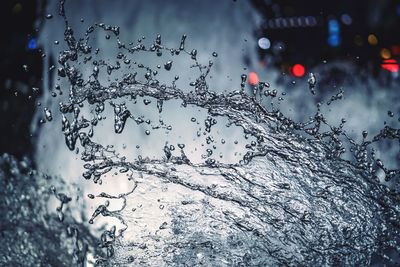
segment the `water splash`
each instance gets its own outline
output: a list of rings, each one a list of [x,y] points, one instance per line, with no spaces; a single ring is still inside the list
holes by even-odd
[[[66,207],[72,199],[63,192],[66,188],[60,180],[37,172],[32,167],[30,161],[26,159],[19,161],[9,155],[5,154],[0,157],[0,183],[2,190],[2,197],[0,201],[0,208],[2,212],[2,217],[0,225],[2,240],[0,247],[0,265],[5,266],[83,266],[90,261],[88,255],[102,254],[101,250],[97,248],[97,238],[92,235],[82,222],[86,220],[85,216],[77,220]],[[61,204],[56,208],[48,203]]]
[[[201,192],[208,201],[197,201],[195,210],[213,209],[212,215],[202,212],[199,223],[204,223],[205,232],[200,234],[190,218],[194,215],[192,210],[182,211],[178,204],[170,207],[174,218],[170,223],[163,222],[158,230],[170,229],[173,234],[168,237],[148,237],[139,239],[144,243],[131,245],[124,243],[123,239],[114,239],[112,251],[118,250],[118,256],[98,260],[98,263],[119,264],[131,262],[147,262],[150,253],[159,262],[157,246],[144,248],[142,253],[135,249],[151,241],[161,242],[159,247],[168,252],[163,263],[175,265],[188,260],[210,265],[221,264],[232,265],[315,264],[319,265],[354,264],[368,264],[375,260],[390,260],[385,251],[396,251],[398,227],[395,223],[399,208],[394,192],[378,183],[377,170],[384,170],[386,180],[399,176],[399,170],[389,170],[368,151],[369,145],[382,139],[399,139],[399,130],[387,126],[376,136],[359,144],[350,138],[343,129],[344,121],[337,127],[330,125],[320,111],[321,103],[317,107],[317,113],[309,121],[298,123],[285,116],[277,108],[268,109],[264,107],[263,96],[276,98],[277,90],[267,91],[258,98],[246,94],[244,90],[247,76],[242,74],[241,90],[225,94],[220,94],[210,91],[206,79],[212,64],[202,65],[197,60],[197,50],[186,51],[183,44],[187,36],[183,36],[179,50],[162,46],[160,34],[148,49],[143,43],[128,47],[118,39],[118,47],[129,53],[154,52],[161,56],[164,49],[173,55],[186,54],[195,62],[192,66],[198,68],[199,76],[189,84],[195,88],[187,93],[173,85],[160,85],[152,68],[147,66],[143,81],[137,74],[126,73],[120,81],[101,86],[95,73],[88,82],[81,81],[79,72],[68,64],[81,55],[91,54],[91,50],[87,43],[87,38],[77,42],[66,20],[65,38],[70,49],[61,53],[59,60],[71,84],[70,101],[62,105],[61,112],[68,114],[82,104],[101,105],[107,101],[127,97],[133,99],[149,97],[163,102],[178,98],[184,107],[191,105],[206,109],[209,115],[205,121],[205,134],[210,133],[216,117],[227,117],[230,124],[240,126],[245,134],[256,138],[239,163],[223,164],[212,158],[212,150],[208,149],[203,163],[193,164],[182,147],[179,155],[173,157],[170,145],[164,145],[165,160],[140,158],[134,161],[128,161],[103,145],[92,141],[80,127],[75,128],[84,149],[82,160],[87,161],[84,177],[96,181],[114,169],[124,172],[131,171],[129,177],[134,180],[138,173],[155,176],[167,183],[179,185],[181,191]],[[113,104],[115,114],[115,132],[121,133],[127,119],[132,114],[123,106]],[[342,159],[344,141],[350,142],[355,159],[350,162]],[[101,205],[95,212],[93,218],[99,215],[112,216],[107,210],[107,205]],[[310,91],[315,95],[316,77],[311,72],[308,80]],[[338,92],[327,104],[342,98],[343,92]],[[168,72],[172,66],[172,59],[163,65]],[[206,182],[202,176],[212,176],[215,180]],[[255,90],[263,90],[266,83],[262,82]],[[253,250],[250,254],[241,246],[245,245]],[[230,244],[229,239],[234,239],[240,246]],[[105,109],[96,109],[97,117]],[[217,237],[223,232],[224,239]],[[131,249],[137,251],[132,256]],[[118,213],[127,212],[122,209]]]
[[[337,126],[331,125],[321,111],[322,104],[318,104],[316,114],[306,122],[297,122],[286,116],[274,105],[268,106],[268,102],[283,99],[275,88],[270,91],[268,82],[261,82],[254,87],[253,94],[245,93],[247,76],[242,74],[240,88],[224,94],[210,91],[208,81],[213,62],[200,64],[197,49],[187,50],[185,43],[187,35],[183,36],[177,49],[163,46],[161,35],[157,35],[154,42],[147,47],[142,38],[136,43],[126,44],[119,39],[120,28],[100,23],[88,28],[83,37],[77,38],[66,17],[62,1],[59,14],[66,20],[65,41],[68,48],[60,53],[58,75],[69,82],[69,87],[63,91],[69,93],[69,99],[60,103],[62,118],[62,129],[67,147],[71,150],[81,149],[80,155],[85,167],[84,178],[102,184],[103,180],[125,175],[133,189],[117,196],[106,193],[90,195],[90,199],[106,198],[105,203],[97,206],[88,222],[93,224],[100,216],[116,218],[125,226],[119,231],[113,226],[101,234],[100,247],[106,251],[96,255],[97,264],[114,266],[123,264],[169,266],[178,266],[189,262],[195,265],[226,266],[295,265],[347,265],[394,264],[398,261],[399,231],[398,217],[400,212],[398,192],[379,183],[381,172],[387,180],[399,179],[400,170],[386,168],[384,163],[376,157],[370,146],[382,140],[400,140],[400,130],[387,126],[377,135],[369,139],[365,132],[362,143],[354,142],[343,129],[345,119]],[[162,119],[156,124],[129,110],[128,105],[142,100],[146,107],[152,103],[151,99],[157,103],[158,113],[163,114],[167,102],[179,101],[184,109],[194,106],[207,112],[204,131],[200,130],[198,136],[206,136],[209,147],[199,163],[189,157],[188,144],[180,144],[177,149],[168,143],[158,149],[164,153],[164,158],[146,158],[128,159],[103,140],[96,140],[96,127],[107,119],[103,114],[109,102],[114,112],[114,132],[121,135],[129,123],[152,125],[152,131],[172,129]],[[144,54],[160,57],[188,57],[191,62],[190,68],[198,69],[198,75],[188,84],[191,90],[177,88],[175,76],[171,84],[165,84],[156,79],[162,65],[152,67],[129,59],[128,55]],[[239,162],[224,162],[215,157],[213,131],[223,128],[216,120],[226,119],[227,124],[242,128],[245,139],[250,141]],[[90,44],[90,36],[97,31],[105,31],[114,36],[119,52],[114,65],[104,60]],[[157,207],[163,221],[140,220],[147,208],[136,207],[137,195],[151,195],[151,187],[162,188],[157,192],[160,202]],[[311,93],[316,94],[317,79],[311,72],[308,82]],[[122,198],[122,208],[111,210],[109,201]],[[92,73],[85,78],[81,69],[90,64],[94,65]],[[89,120],[81,112],[82,107],[90,107],[93,119]],[[164,69],[172,72],[174,60],[164,59]],[[352,160],[344,160],[343,155],[346,151],[344,143],[349,144]],[[343,91],[328,100],[327,105],[342,98]],[[63,204],[67,199],[62,195],[57,195]],[[107,34],[106,39],[112,41],[111,36]],[[231,138],[227,135],[222,143]]]

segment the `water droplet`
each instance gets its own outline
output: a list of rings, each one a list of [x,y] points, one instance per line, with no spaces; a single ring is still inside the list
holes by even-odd
[[[195,60],[196,60],[197,52],[197,50],[195,49],[193,49],[190,54],[192,59]]]
[[[168,71],[171,70],[172,65],[172,61],[170,60],[168,61],[164,64],[165,71],[166,70]]]
[[[53,118],[52,115],[51,111],[47,108],[44,108],[45,117],[48,121],[52,121]]]
[[[244,90],[247,78],[247,75],[246,74],[242,74],[241,77],[241,86],[242,90]]]
[[[185,144],[178,144],[178,146],[181,150],[182,149],[185,147]]]
[[[312,94],[315,94],[315,89],[314,89],[316,85],[316,78],[314,74],[312,73],[310,73],[309,76],[308,81],[307,79],[309,86],[309,88]]]
[[[110,103],[114,108],[114,127],[115,133],[122,133],[123,129],[124,129],[127,118],[129,118],[131,114],[129,110],[128,111],[125,105],[126,104],[118,104]]]
[[[184,34],[181,39],[179,50],[184,50],[185,41],[187,36]]]

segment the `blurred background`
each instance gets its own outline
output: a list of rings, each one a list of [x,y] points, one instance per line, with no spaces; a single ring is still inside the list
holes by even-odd
[[[357,137],[363,129],[372,132],[380,130],[384,123],[396,123],[399,118],[399,74],[400,38],[398,34],[400,23],[400,0],[313,1],[265,0],[177,1],[115,1],[111,4],[105,1],[98,1],[95,6],[92,1],[67,1],[67,13],[72,21],[79,21],[82,16],[89,22],[103,20],[123,27],[126,34],[138,37],[139,33],[150,37],[159,31],[166,40],[177,40],[182,33],[188,33],[191,46],[210,54],[215,50],[219,55],[214,69],[213,84],[215,90],[232,90],[240,87],[240,73],[248,74],[248,90],[260,80],[270,82],[274,88],[287,93],[285,106],[280,107],[297,120],[302,120],[315,113],[315,103],[326,100],[343,88],[346,99],[330,116],[335,123],[345,116],[348,121],[349,129]],[[39,123],[40,116],[34,116],[36,111],[42,114],[43,96],[51,90],[54,59],[59,48],[50,48],[55,40],[62,42],[62,29],[48,23],[57,23],[57,1],[21,0],[4,1],[1,11],[2,35],[0,65],[0,101],[2,137],[0,141],[0,152],[7,152],[19,157],[33,154],[37,132],[33,130]],[[315,73],[318,80],[318,92],[315,98],[308,97],[307,80],[309,72]],[[388,155],[399,162],[398,149]],[[131,34],[128,29],[134,29]]]

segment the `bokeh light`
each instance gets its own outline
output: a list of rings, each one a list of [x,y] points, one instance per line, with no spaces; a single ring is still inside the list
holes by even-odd
[[[344,14],[341,16],[341,20],[343,24],[347,25],[351,25],[352,23],[352,17],[348,14]]]
[[[303,65],[299,64],[295,64],[291,69],[291,71],[293,75],[293,76],[298,77],[303,77],[305,73],[305,67]]]
[[[369,44],[372,45],[377,45],[378,41],[377,37],[373,34],[369,34],[371,35],[368,35],[368,39],[367,39]]]
[[[248,81],[250,85],[257,85],[259,82],[259,78],[256,72],[250,72],[248,76]]]
[[[381,48],[380,54],[383,59],[389,59],[391,57],[391,53],[389,49],[385,48],[383,48],[382,50]]]
[[[268,38],[264,37],[263,37],[258,40],[258,44],[260,48],[266,50],[270,48],[271,44],[270,40]]]
[[[32,37],[32,39],[31,37],[28,41],[28,45],[27,45],[29,50],[33,50],[37,48],[37,43],[36,39]]]
[[[399,70],[399,65],[396,60],[392,59],[387,59],[386,61],[385,59],[381,65],[382,68],[388,71],[393,73],[397,73]]]

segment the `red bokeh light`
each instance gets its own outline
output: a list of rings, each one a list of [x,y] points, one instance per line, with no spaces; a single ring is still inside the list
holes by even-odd
[[[258,84],[259,82],[259,78],[257,74],[258,73],[252,72],[250,72],[248,76],[248,81],[250,85],[254,85],[253,86]]]
[[[399,71],[399,65],[396,60],[392,59],[387,59],[386,61],[385,59],[381,65],[382,68],[390,72],[392,72],[394,73]]]
[[[293,75],[293,76],[298,77],[303,77],[305,73],[305,67],[303,65],[299,64],[295,64],[291,69],[291,71]]]

